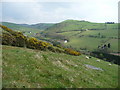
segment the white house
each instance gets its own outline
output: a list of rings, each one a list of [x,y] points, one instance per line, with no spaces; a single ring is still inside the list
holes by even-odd
[[[69,41],[65,40],[64,39],[64,43],[67,43]]]

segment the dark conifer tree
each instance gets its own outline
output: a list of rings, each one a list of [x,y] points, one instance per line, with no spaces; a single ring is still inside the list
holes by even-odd
[[[108,44],[108,48],[112,47],[111,46],[109,42]]]

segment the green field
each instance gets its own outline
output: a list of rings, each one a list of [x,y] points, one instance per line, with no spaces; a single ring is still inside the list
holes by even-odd
[[[52,31],[58,32],[69,31],[80,30],[93,29],[100,29],[101,30],[106,28],[106,27],[104,23],[95,23],[86,21],[72,20],[65,20],[65,21],[58,23],[47,29],[46,28],[46,32],[49,32],[49,30]]]
[[[75,56],[68,55],[63,53],[55,53],[48,51],[42,51],[16,47],[2,45],[2,70],[3,68],[2,76],[3,74],[2,78],[3,82],[2,83],[3,88],[114,88],[118,87],[118,65],[112,64],[111,66],[107,65],[110,63],[102,60],[100,62],[96,62],[97,58],[91,57],[93,58],[87,59],[86,60],[85,55]],[[102,69],[104,71],[96,70],[92,69],[85,66],[85,64],[88,64]]]
[[[71,20],[68,20],[64,21],[60,23],[54,25],[46,30],[42,31],[47,35],[48,33],[48,37],[51,38],[51,37],[54,38],[56,39],[55,34],[58,35],[63,35],[60,37],[66,37],[69,41],[69,42],[64,44],[64,41],[61,41],[62,45],[63,43],[64,45],[69,47],[70,46],[77,49],[78,50],[80,50],[80,48],[85,48],[90,51],[92,51],[96,49],[97,49],[98,45],[101,46],[101,45],[110,43],[111,45],[110,51],[113,52],[118,52],[118,25],[117,23],[113,24],[98,23],[94,23],[86,21]],[[53,37],[52,36],[53,34]]]
[[[79,32],[74,32],[76,31],[72,32],[70,32],[66,33],[68,32],[62,33],[60,34],[68,36],[70,40],[68,41],[71,41],[65,44],[65,45],[70,46],[71,46],[78,49],[79,51],[79,48],[87,48],[88,50],[92,50],[97,49],[98,45],[104,44],[107,43],[105,44],[110,43],[111,43],[111,47],[110,50],[114,52],[117,52],[118,50],[118,38],[117,40],[118,34],[118,30],[113,30],[109,29],[111,30],[103,30],[89,31],[91,30],[87,31],[82,32],[84,33],[79,34]],[[99,32],[100,34],[105,36],[105,38],[101,38],[89,37],[89,35],[95,36],[99,36],[98,35]],[[82,35],[83,35],[85,36],[82,37],[78,37]],[[112,37],[114,38],[111,38]]]
[[[85,21],[73,20],[66,20],[64,21],[59,23],[53,24],[43,23],[32,25],[23,24],[23,25],[13,23],[3,22],[2,24],[14,30],[19,31],[24,33],[24,35],[35,37],[39,39],[44,39],[48,40],[48,39],[53,41],[55,39],[57,41],[59,41],[59,37],[61,39],[62,37],[62,41],[60,41],[61,43],[67,47],[71,47],[77,49],[77,50],[86,49],[90,51],[93,51],[97,49],[98,45],[101,46],[101,45],[110,43],[111,44],[111,48],[109,50],[112,52],[119,52],[118,47],[118,40],[119,42],[118,35],[118,25],[117,23],[113,24],[97,23]],[[70,41],[68,43],[64,43],[63,39],[67,39],[66,38]],[[46,35],[47,37],[44,36]]]

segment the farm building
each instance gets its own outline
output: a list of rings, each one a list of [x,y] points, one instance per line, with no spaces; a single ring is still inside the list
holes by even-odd
[[[64,43],[67,43],[69,41],[65,40]]]
[[[64,42],[65,43],[67,43],[69,41],[65,39]]]

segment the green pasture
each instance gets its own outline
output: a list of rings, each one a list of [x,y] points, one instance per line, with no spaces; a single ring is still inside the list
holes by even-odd
[[[97,62],[98,59],[93,57],[89,59],[84,58],[86,57],[85,55],[77,56],[73,56],[62,53],[55,53],[48,51],[42,51],[16,47],[8,46],[3,45],[2,48],[2,87],[5,88],[114,88],[118,87],[118,65],[113,64],[110,66],[109,67],[109,62],[106,62],[102,60],[99,61],[101,62]],[[96,70],[86,67],[85,64],[94,66],[95,67],[103,69],[101,70],[103,71],[97,70]]]

